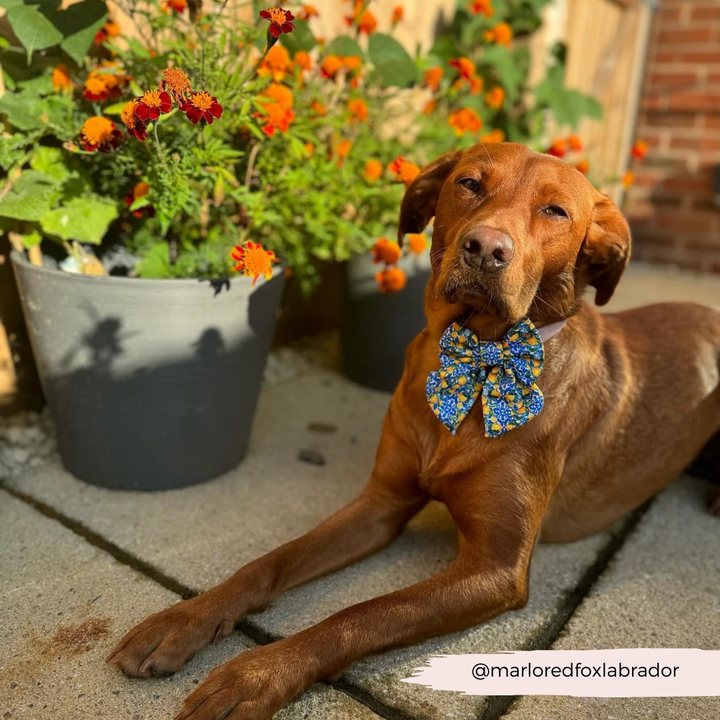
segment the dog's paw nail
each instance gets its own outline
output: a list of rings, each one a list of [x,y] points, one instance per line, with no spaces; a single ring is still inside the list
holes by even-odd
[[[231,633],[233,626],[229,621],[222,621],[218,626],[215,633],[213,640],[213,644],[219,640],[225,637]]]
[[[153,664],[152,660],[149,658],[147,658],[140,667],[140,672],[143,673],[147,672],[151,669]]]

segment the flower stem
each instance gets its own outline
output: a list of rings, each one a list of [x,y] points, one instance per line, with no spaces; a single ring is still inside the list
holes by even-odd
[[[166,162],[159,139],[158,132],[158,122],[156,119],[153,123],[154,136],[156,144],[159,157],[165,169],[169,175],[170,171]]]

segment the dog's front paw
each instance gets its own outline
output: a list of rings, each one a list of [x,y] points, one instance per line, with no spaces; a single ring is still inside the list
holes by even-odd
[[[171,674],[179,670],[202,648],[219,638],[228,635],[234,627],[234,623],[223,611],[223,606],[210,593],[179,603],[149,617],[126,634],[106,659],[108,663],[117,665],[126,675],[144,678]]]
[[[182,710],[174,720],[267,720],[295,696],[312,683],[303,680],[297,667],[289,659],[285,661],[279,642],[271,645],[250,650],[213,670],[208,677],[185,701]]]

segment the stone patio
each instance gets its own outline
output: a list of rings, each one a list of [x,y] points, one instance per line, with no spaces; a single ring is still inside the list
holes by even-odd
[[[368,478],[389,396],[354,385],[332,370],[309,364],[296,377],[276,382],[262,392],[248,458],[234,471],[208,484],[166,493],[120,493],[89,486],[70,476],[54,458],[5,481],[0,489],[0,535],[3,581],[0,591],[0,716],[3,720],[171,718],[183,699],[211,668],[253,645],[291,634],[350,604],[417,582],[439,571],[454,557],[455,539],[451,520],[440,504],[428,506],[387,549],[357,565],[288,593],[263,613],[247,617],[230,638],[198,655],[182,672],[167,680],[131,681],[103,663],[103,658],[124,631],[148,614],[218,582],[241,565],[304,532],[355,496]],[[380,717],[390,720],[591,718],[597,720],[648,718],[719,719],[720,698],[634,699],[550,697],[477,697],[441,692],[400,682],[432,654],[551,648],[676,647],[720,649],[720,521],[705,510],[711,484],[683,477],[652,503],[648,510],[623,520],[609,532],[570,545],[540,546],[534,555],[529,606],[476,628],[356,663],[334,686],[318,685],[276,716],[284,720],[369,720]],[[671,272],[657,273],[638,268],[625,279],[612,307],[627,307],[656,299],[692,299],[720,305],[720,281]],[[321,466],[299,461],[300,450],[318,451],[327,461]]]

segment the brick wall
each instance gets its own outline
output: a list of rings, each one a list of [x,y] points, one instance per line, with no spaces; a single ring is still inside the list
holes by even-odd
[[[720,0],[661,0],[653,21],[636,135],[649,144],[647,159],[631,168],[635,176],[635,184],[628,190],[625,209],[633,230],[635,259],[720,273],[720,210],[713,205],[712,173],[720,161]]]

